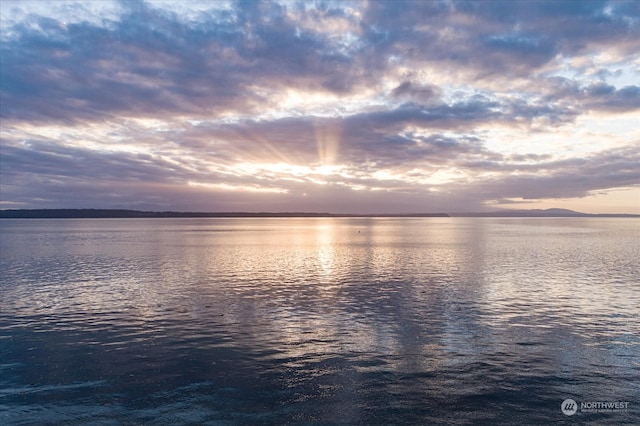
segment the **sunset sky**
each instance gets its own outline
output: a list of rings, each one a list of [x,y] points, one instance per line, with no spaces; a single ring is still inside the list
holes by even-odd
[[[417,1],[306,1],[300,2],[214,1],[81,2],[5,1],[0,2],[0,99],[1,103],[0,208],[114,208],[186,211],[305,211],[347,213],[469,212],[510,208],[567,208],[590,213],[640,213],[640,1]]]

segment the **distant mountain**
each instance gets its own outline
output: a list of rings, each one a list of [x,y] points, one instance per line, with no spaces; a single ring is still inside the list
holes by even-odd
[[[489,212],[461,213],[451,213],[450,216],[455,217],[640,217],[640,215],[628,214],[588,214],[567,209],[555,208],[551,208],[549,209],[534,209],[512,210],[500,210]]]

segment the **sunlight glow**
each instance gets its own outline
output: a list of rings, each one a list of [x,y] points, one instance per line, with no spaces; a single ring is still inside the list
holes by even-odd
[[[297,177],[318,176],[326,176],[339,175],[343,170],[343,166],[336,165],[324,166],[306,166],[284,163],[253,163],[243,162],[235,165],[234,169],[241,171],[245,174],[258,176],[268,174],[291,176]]]
[[[269,193],[287,193],[288,190],[281,188],[262,187],[258,186],[236,185],[224,183],[204,183],[200,182],[188,181],[188,186],[202,187],[214,190],[219,190],[239,192],[246,192]]]
[[[330,124],[316,125],[315,134],[316,132],[316,142],[318,151],[318,155],[320,162],[324,167],[331,166],[337,161],[338,152],[341,138],[341,128],[336,124]]]

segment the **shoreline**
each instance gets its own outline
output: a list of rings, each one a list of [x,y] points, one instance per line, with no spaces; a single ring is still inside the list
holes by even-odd
[[[367,214],[363,213],[293,212],[185,212],[165,211],[159,212],[122,209],[7,209],[0,211],[0,218],[5,219],[84,219],[97,218],[102,219],[119,218],[123,219],[144,218],[315,218],[343,218],[356,217],[371,218],[375,217],[388,218],[415,218],[438,217],[442,218],[453,217],[518,218],[640,218],[639,214],[590,214],[571,211],[543,210],[504,211],[465,213],[402,213],[398,214],[386,213]]]

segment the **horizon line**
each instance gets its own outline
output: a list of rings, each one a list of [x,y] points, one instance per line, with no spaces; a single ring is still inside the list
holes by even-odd
[[[572,210],[559,208],[539,209],[501,209],[490,211],[460,212],[462,211],[441,212],[374,213],[341,213],[298,211],[178,211],[166,210],[160,211],[117,208],[38,208],[36,209],[0,209],[0,218],[140,218],[219,217],[239,218],[244,217],[605,217],[640,217],[640,214],[628,213],[585,213]]]

